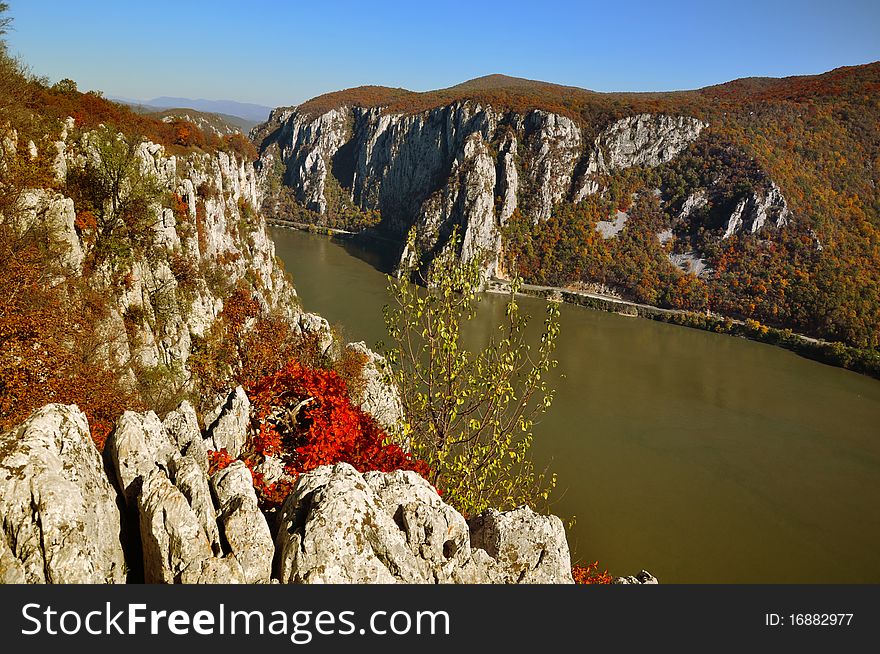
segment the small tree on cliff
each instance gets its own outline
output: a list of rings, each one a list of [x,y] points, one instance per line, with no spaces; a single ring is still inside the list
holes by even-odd
[[[390,365],[392,379],[400,392],[405,418],[396,437],[431,468],[430,481],[440,490],[447,502],[468,516],[489,508],[509,509],[522,504],[545,505],[556,478],[536,472],[529,456],[534,420],[550,407],[554,393],[544,378],[558,363],[552,358],[559,332],[558,307],[549,302],[541,339],[533,349],[523,333],[529,317],[521,314],[513,291],[506,305],[505,319],[492,331],[484,348],[472,352],[463,345],[462,329],[476,314],[481,265],[477,259],[462,263],[457,256],[459,237],[455,232],[448,246],[433,262],[424,278],[413,268],[403,270],[398,278],[389,277],[389,289],[392,301],[384,311],[390,346],[384,350]],[[422,282],[427,289],[412,281]]]
[[[147,239],[156,218],[154,204],[161,198],[161,187],[153,174],[142,170],[138,152],[141,140],[133,137],[125,138],[114,130],[103,126],[85,135],[84,145],[92,154],[83,166],[67,171],[67,194],[73,198],[80,214],[88,213],[94,222],[95,253],[98,259],[120,254]]]

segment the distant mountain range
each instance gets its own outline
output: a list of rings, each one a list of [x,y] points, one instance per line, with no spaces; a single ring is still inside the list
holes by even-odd
[[[141,100],[121,97],[107,96],[113,100],[136,106],[143,106],[147,108],[165,109],[174,108],[189,108],[204,112],[228,115],[238,117],[250,122],[257,123],[266,121],[272,108],[267,106],[249,103],[243,103],[230,100],[210,100],[163,96],[147,100]]]

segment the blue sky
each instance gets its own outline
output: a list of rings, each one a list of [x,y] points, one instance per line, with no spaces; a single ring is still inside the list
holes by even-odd
[[[11,50],[21,56],[35,73],[56,80],[67,76],[77,81],[81,90],[98,89],[112,95],[145,99],[162,95],[236,100],[271,105],[293,104],[324,92],[368,83],[422,90],[446,87],[471,78],[495,72],[600,90],[660,90],[694,88],[746,76],[779,76],[819,73],[836,67],[880,60],[880,0],[837,0],[833,2],[750,0],[564,2],[552,0],[443,2],[375,0],[348,1],[188,0],[8,0],[15,28],[8,38]]]

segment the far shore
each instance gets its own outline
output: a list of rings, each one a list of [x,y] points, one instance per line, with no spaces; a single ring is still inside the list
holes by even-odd
[[[839,342],[826,341],[784,329],[767,326],[753,320],[743,320],[713,313],[701,313],[677,309],[668,309],[640,303],[609,295],[570,288],[529,284],[522,283],[518,295],[536,297],[626,316],[637,317],[739,337],[782,347],[810,359],[880,379],[880,352],[852,347]],[[397,244],[395,240],[373,230],[353,231],[270,217],[267,221],[270,225],[329,236],[337,236]],[[510,281],[503,279],[493,278],[488,281],[485,291],[489,293],[510,294]]]

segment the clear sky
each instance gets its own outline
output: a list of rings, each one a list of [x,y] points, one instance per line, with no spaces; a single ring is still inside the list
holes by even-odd
[[[34,73],[55,80],[68,77],[77,81],[81,90],[98,89],[109,95],[146,99],[162,95],[254,102],[272,106],[296,103],[324,92],[365,84],[378,84],[420,90],[442,88],[485,74],[500,73],[599,90],[661,90],[695,88],[747,76],[781,76],[818,73],[840,66],[880,60],[880,0],[706,0],[696,2],[682,0],[581,2],[556,0],[432,1],[237,0],[8,0],[15,30],[9,35],[10,48],[27,62]]]

